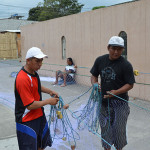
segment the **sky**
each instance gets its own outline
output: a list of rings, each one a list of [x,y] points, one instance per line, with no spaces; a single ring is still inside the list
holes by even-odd
[[[37,6],[39,2],[43,2],[43,0],[0,0],[0,19],[7,18],[14,14],[18,14],[19,15],[24,16],[23,19],[27,19],[29,10],[32,8]],[[120,3],[128,2],[129,1],[133,1],[131,0],[78,0],[79,3],[84,4],[84,6],[82,10],[82,12],[89,11],[94,7],[97,6],[108,6]]]

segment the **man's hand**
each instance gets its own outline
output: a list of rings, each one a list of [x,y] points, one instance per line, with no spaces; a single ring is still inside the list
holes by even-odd
[[[65,104],[63,107],[64,109],[68,109],[69,108],[69,104]]]
[[[107,95],[104,95],[104,98],[110,98],[113,97],[113,95],[117,95],[117,93],[116,90],[107,91]],[[109,94],[112,93],[112,94]],[[112,95],[112,94],[114,94]]]
[[[49,104],[52,105],[56,105],[58,103],[59,99],[60,98],[49,98],[48,101]]]
[[[74,65],[74,68],[77,68],[77,65]]]
[[[100,83],[97,82],[93,84],[98,84],[98,92],[101,92],[101,87]]]
[[[51,91],[49,94],[52,96],[54,96],[54,98],[59,98],[58,93],[54,92],[56,91]]]
[[[52,96],[56,98],[60,97],[57,95],[59,94],[54,91],[52,91],[52,90],[41,85],[41,91],[44,93],[50,94]]]

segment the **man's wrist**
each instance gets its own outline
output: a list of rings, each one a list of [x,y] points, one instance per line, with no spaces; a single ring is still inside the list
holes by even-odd
[[[53,91],[51,90],[47,93],[51,95],[52,95]]]

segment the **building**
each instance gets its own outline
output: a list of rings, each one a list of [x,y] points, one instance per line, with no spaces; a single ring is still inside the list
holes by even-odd
[[[35,23],[32,21],[23,20],[15,19],[0,19],[0,58],[4,58],[15,59],[19,57],[21,57],[21,34],[20,27],[25,25]]]
[[[66,64],[66,57],[72,57],[77,65],[78,66],[83,66],[88,68],[92,67],[93,63],[97,56],[107,53],[107,43],[110,37],[114,35],[122,36],[125,40],[126,46],[126,50],[124,56],[133,64],[134,70],[138,70],[140,72],[140,76],[136,76],[136,82],[134,89],[130,91],[130,96],[136,97],[147,100],[150,100],[150,69],[149,65],[150,61],[149,59],[150,55],[150,41],[149,43],[150,35],[150,7],[150,0],[138,0],[140,1],[135,1],[112,6],[78,14],[67,16],[46,21],[38,23],[25,26],[21,28],[22,32],[22,59],[25,60],[25,56],[26,52],[30,47],[35,46],[40,47],[50,57],[44,62],[51,64]],[[90,76],[89,69],[82,69],[78,68],[78,74]],[[77,77],[78,82],[82,83],[86,83],[87,78],[83,77]],[[42,69],[41,73],[47,75],[54,76],[54,72],[47,72]],[[50,70],[49,65],[44,65],[44,69]],[[53,70],[57,70],[59,68],[53,65]]]

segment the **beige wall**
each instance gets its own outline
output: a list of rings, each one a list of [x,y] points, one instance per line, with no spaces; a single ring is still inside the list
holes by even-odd
[[[150,0],[145,0],[143,1],[139,1],[122,4],[104,8],[88,12],[73,15],[55,19],[34,24],[25,26],[21,29],[22,35],[22,59],[24,60],[26,52],[30,47],[35,46],[40,47],[47,55],[48,53],[49,58],[45,60],[45,63],[56,64],[66,64],[66,60],[62,60],[61,39],[62,36],[65,36],[66,40],[66,45],[67,57],[72,57],[77,65],[91,68],[97,56],[107,53],[107,44],[110,37],[114,35],[118,35],[121,31],[125,31],[127,34],[128,43],[127,47],[128,51],[128,59],[132,64],[134,69],[140,70],[138,72],[150,73],[149,59],[150,55],[150,41],[149,43],[150,35]],[[134,89],[130,91],[130,96],[136,97],[147,100],[150,100],[150,85],[143,85],[135,84]],[[141,83],[145,83],[150,84],[150,75],[142,74],[136,77],[136,82]],[[64,68],[58,66],[43,65],[43,69],[55,70]],[[86,69],[78,68],[78,74],[83,74],[90,75],[89,70],[91,69]],[[77,80],[82,83],[90,83],[89,78],[81,77],[77,77]],[[48,75],[54,76],[54,72],[48,71],[42,71],[43,74]]]

